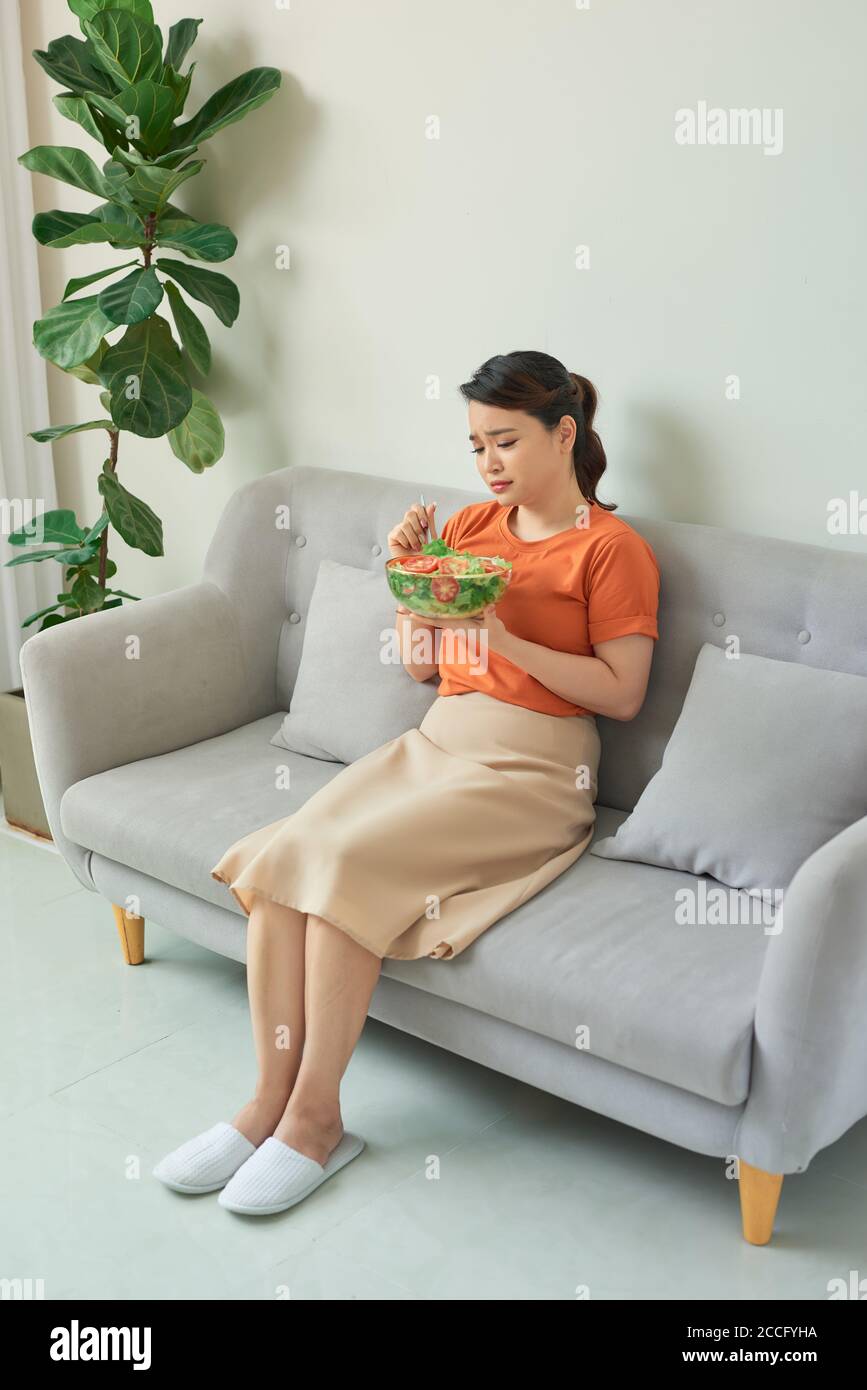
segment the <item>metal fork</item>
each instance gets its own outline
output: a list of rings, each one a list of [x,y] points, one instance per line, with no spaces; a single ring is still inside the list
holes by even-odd
[[[434,540],[438,538],[436,528],[435,518],[429,518],[430,540]],[[424,498],[423,493],[420,492],[420,500],[422,507],[426,510],[427,505]]]

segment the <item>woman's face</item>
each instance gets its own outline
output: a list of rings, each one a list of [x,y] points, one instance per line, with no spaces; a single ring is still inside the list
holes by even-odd
[[[521,411],[509,410],[472,401],[468,407],[470,442],[481,479],[503,505],[522,504],[532,505],[544,498],[548,503],[561,487],[574,486],[572,450],[576,435],[576,425],[571,416],[564,416],[556,430],[548,431],[539,420]]]

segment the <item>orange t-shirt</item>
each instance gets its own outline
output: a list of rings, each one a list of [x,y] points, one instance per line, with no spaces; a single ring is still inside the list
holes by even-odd
[[[660,574],[652,548],[638,532],[611,512],[591,503],[584,526],[575,525],[544,540],[524,541],[513,534],[507,522],[517,505],[503,506],[497,500],[469,504],[447,519],[440,534],[449,546],[478,555],[506,558],[513,563],[512,579],[495,610],[509,632],[523,639],[561,651],[593,657],[593,644],[637,632],[658,639],[657,616]],[[481,670],[476,647],[447,646],[445,632],[441,633],[438,697],[480,689],[499,699],[554,715],[580,715],[593,713],[560,697],[500,653],[487,649],[487,670]]]

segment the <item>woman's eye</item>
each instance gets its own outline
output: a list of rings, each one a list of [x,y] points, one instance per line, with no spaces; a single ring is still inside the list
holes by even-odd
[[[518,441],[511,441],[507,443],[501,443],[500,446],[502,448],[509,448],[514,446]],[[475,448],[470,452],[475,455],[484,451],[480,448]]]

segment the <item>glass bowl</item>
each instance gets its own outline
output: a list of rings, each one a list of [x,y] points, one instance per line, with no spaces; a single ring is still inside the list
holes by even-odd
[[[419,554],[390,558],[385,565],[386,575],[392,595],[404,607],[421,618],[440,617],[460,618],[475,616],[502,597],[512,577],[512,563],[502,558],[455,554],[443,556]],[[486,568],[481,573],[465,573],[464,568],[471,561],[482,561]]]

